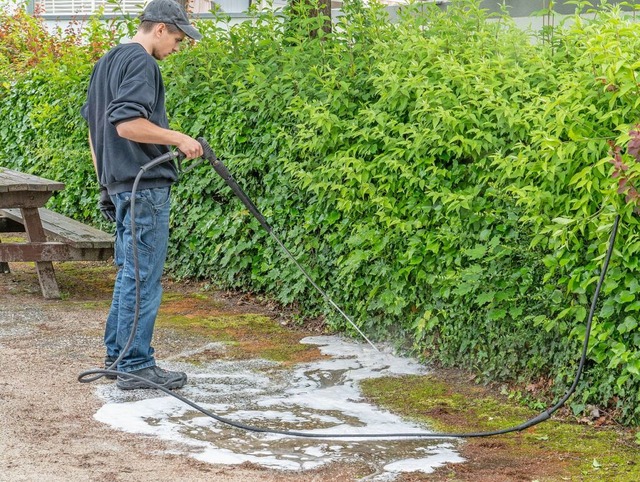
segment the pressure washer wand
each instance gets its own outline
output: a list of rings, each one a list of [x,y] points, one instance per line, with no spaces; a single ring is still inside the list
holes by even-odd
[[[204,138],[201,137],[197,139],[203,147],[203,157],[210,162],[217,174],[221,177],[248,209],[251,213],[260,223],[267,232],[271,234],[272,232],[272,228],[249,197],[244,193],[226,167],[217,157],[215,153]]]
[[[206,140],[201,137],[197,139],[203,147],[203,157],[209,161],[216,172],[225,182],[253,215],[287,255],[294,263],[312,285],[324,298],[360,335],[365,340],[377,351],[379,350],[350,318],[316,283],[276,235],[270,225],[255,205],[239,186],[227,168],[217,157],[215,153]]]

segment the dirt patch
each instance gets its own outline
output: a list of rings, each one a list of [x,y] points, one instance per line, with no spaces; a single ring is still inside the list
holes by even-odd
[[[633,482],[639,479],[640,471],[637,462],[640,456],[640,448],[634,442],[634,431],[613,425],[598,427],[594,424],[579,423],[564,410],[550,420],[522,431],[489,438],[468,438],[458,449],[466,463],[449,465],[439,469],[427,478],[423,475],[413,474],[400,479],[410,481],[424,480],[439,481],[451,480],[462,481],[541,481],[574,480]],[[368,380],[362,383],[363,391],[375,402],[407,417],[430,424],[438,432],[461,433],[495,431],[517,426],[541,413],[511,401],[493,386],[481,386],[472,382],[468,373],[456,370],[437,369],[426,376],[409,376]]]

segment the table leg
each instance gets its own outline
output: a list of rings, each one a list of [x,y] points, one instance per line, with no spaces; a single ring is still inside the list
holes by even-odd
[[[6,262],[0,262],[0,273],[10,273],[10,269],[8,263]],[[3,240],[0,240],[0,244],[2,241]]]
[[[0,273],[10,273],[10,268],[8,263],[6,262],[0,262]],[[7,230],[6,225],[8,220],[4,217],[0,217],[0,232],[6,232]],[[0,244],[2,242],[1,238],[0,240]]]
[[[41,261],[35,263],[43,296],[48,299],[60,299],[60,293],[54,271],[52,262],[48,261]],[[21,208],[24,224],[28,237],[31,242],[45,242],[47,241],[38,210],[38,208]]]

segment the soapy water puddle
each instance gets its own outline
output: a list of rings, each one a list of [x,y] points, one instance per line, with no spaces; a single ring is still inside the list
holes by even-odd
[[[213,413],[239,423],[278,430],[291,430],[318,434],[387,433],[428,433],[429,428],[405,420],[364,400],[358,388],[358,381],[382,376],[425,373],[424,368],[413,360],[374,350],[369,346],[330,336],[306,337],[301,343],[318,345],[323,354],[330,358],[285,368],[277,363],[264,360],[221,360],[198,366],[174,360],[163,363],[162,367],[186,371],[190,382],[178,392]],[[178,400],[159,391],[147,390],[122,391],[109,384],[97,386],[98,395],[107,402],[95,415],[96,419],[119,430],[142,434],[180,443],[184,454],[205,462],[216,464],[239,464],[247,462],[270,468],[286,470],[310,470],[334,462],[360,462],[372,467],[367,480],[393,480],[399,473],[417,471],[429,473],[446,463],[464,462],[455,449],[455,443],[452,439],[408,438],[364,439],[354,438],[303,438],[245,431],[216,421]],[[209,344],[201,350],[224,349],[223,345]]]

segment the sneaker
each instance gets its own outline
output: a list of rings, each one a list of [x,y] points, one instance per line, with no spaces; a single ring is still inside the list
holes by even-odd
[[[117,357],[105,356],[104,362],[105,366],[105,369],[117,370],[117,368],[116,367],[110,368],[117,359]],[[118,379],[116,375],[109,374],[105,374],[105,378],[110,380],[114,380]]]
[[[156,366],[150,367],[130,372],[131,374],[149,381],[168,389],[175,389],[183,387],[187,381],[187,375],[182,372],[175,372],[162,369]],[[155,388],[142,380],[132,378],[123,373],[117,377],[117,387],[123,390],[127,390],[149,388]]]

